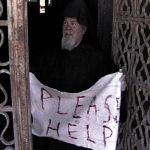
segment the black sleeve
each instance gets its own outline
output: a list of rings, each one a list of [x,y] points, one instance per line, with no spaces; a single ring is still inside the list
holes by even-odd
[[[40,55],[36,55],[36,57],[30,61],[29,67],[29,71],[33,73],[40,81],[45,81],[47,77],[47,72],[50,72],[53,67],[54,62],[55,63],[58,53],[57,51],[54,51],[50,52],[45,52],[45,53]]]

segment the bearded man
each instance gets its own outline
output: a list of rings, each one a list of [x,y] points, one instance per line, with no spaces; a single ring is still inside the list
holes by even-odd
[[[84,37],[88,28],[89,22],[89,14],[87,6],[83,0],[72,0],[68,5],[65,10],[63,14],[64,18],[63,25],[63,35],[61,43],[61,50],[46,53],[39,61],[40,65],[31,70],[37,77],[41,82],[50,87],[55,88],[61,91],[72,92],[79,92],[91,87],[99,78],[109,73],[113,72],[114,67],[109,67],[109,64],[113,64],[111,60],[107,60],[107,58],[98,50],[88,45],[85,41]]]
[[[70,51],[79,45],[83,38],[83,36],[86,31],[86,26],[83,25],[78,22],[76,18],[65,17],[63,25],[63,32],[62,45],[62,49],[65,49]]]
[[[35,67],[31,70],[42,83],[50,87],[61,91],[70,92],[80,92],[89,88],[97,81],[103,76],[112,72],[115,70],[112,62],[105,57],[100,51],[90,46],[85,42],[84,37],[88,28],[89,24],[89,14],[87,6],[83,0],[72,0],[67,6],[63,14],[64,18],[63,25],[63,35],[61,43],[61,50],[52,52],[44,55],[39,61],[40,65]],[[50,150],[48,149],[55,150],[80,150],[86,149],[62,142],[49,138],[42,138],[34,137],[34,149],[37,150]]]

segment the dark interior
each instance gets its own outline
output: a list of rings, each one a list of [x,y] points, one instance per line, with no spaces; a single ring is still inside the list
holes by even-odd
[[[29,42],[29,47],[30,61],[37,58],[39,57],[37,56],[46,51],[50,51],[57,47],[58,48],[60,47],[60,43],[62,35],[62,20],[63,22],[62,14],[69,0],[52,0],[52,5],[50,6],[46,5],[46,13],[42,14],[39,13],[39,1],[37,2],[28,2],[28,20]],[[112,3],[114,3],[110,0],[85,0],[89,9],[90,14],[92,19],[92,24],[90,29],[87,34],[86,39],[89,44],[97,48],[102,51],[109,57],[111,56],[112,26]]]

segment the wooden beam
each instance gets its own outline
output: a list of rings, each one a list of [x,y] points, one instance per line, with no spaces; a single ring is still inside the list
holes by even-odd
[[[14,129],[15,145],[15,150],[32,150],[31,121],[30,99],[29,98],[29,70],[28,63],[29,65],[28,50],[28,32],[27,27],[28,23],[27,16],[27,1],[23,0],[7,0],[8,4],[8,29],[9,49],[10,67],[11,89],[12,102],[13,110]]]

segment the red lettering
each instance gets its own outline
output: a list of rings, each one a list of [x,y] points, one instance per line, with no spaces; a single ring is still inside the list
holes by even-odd
[[[87,127],[87,140],[93,143],[95,143],[95,141],[90,138],[89,129],[89,125],[85,126]]]
[[[81,118],[81,116],[77,116],[77,108],[82,106],[84,106],[79,104],[80,99],[84,98],[86,96],[78,96],[77,99],[77,104],[76,104],[74,113],[73,118]]]
[[[113,117],[114,120],[117,124],[119,121],[118,116],[116,115],[114,116]]]
[[[121,99],[116,97],[116,101],[117,105],[116,108],[118,112],[120,110],[119,105],[119,99]],[[117,123],[119,122],[119,118],[116,114],[115,116],[113,116],[114,121]]]
[[[59,96],[57,97],[59,98],[58,105],[58,109],[57,113],[63,115],[69,114],[67,113],[60,112],[61,101],[61,97]]]
[[[109,106],[109,104],[107,102],[109,98],[112,98],[112,95],[108,95],[105,100],[105,104],[104,109],[105,107],[108,111],[108,115],[109,113],[108,118],[106,121],[102,121],[105,123],[110,121],[111,113]]]
[[[75,127],[76,125],[77,124],[73,124],[69,123],[68,126],[68,133],[70,138],[74,139],[78,139],[78,138],[71,135],[71,133],[78,132],[76,131],[70,131],[70,126]]]
[[[96,97],[96,95],[95,95],[92,100],[87,111],[87,114],[89,114],[90,110],[90,108],[94,108],[95,110],[95,115],[97,115],[97,107],[95,103]]]
[[[119,99],[121,99],[116,97],[117,106],[117,110],[120,110],[119,103]]]
[[[112,136],[113,132],[110,128],[104,125],[103,126],[103,131],[104,143],[105,148],[106,146],[106,139],[110,138]],[[110,131],[110,135],[106,136],[106,128],[108,132],[108,129]]]
[[[60,123],[59,121],[56,128],[54,128],[50,126],[51,124],[51,120],[50,118],[49,122],[46,134],[48,135],[49,130],[51,130],[56,131],[57,135],[58,137],[59,135],[59,129]]]
[[[41,106],[42,104],[42,109],[44,109],[44,99],[52,98],[53,97],[46,89],[42,88],[41,89],[41,104],[42,102]],[[49,95],[47,97],[43,97],[46,95]],[[44,95],[44,93],[45,93],[45,94]]]

